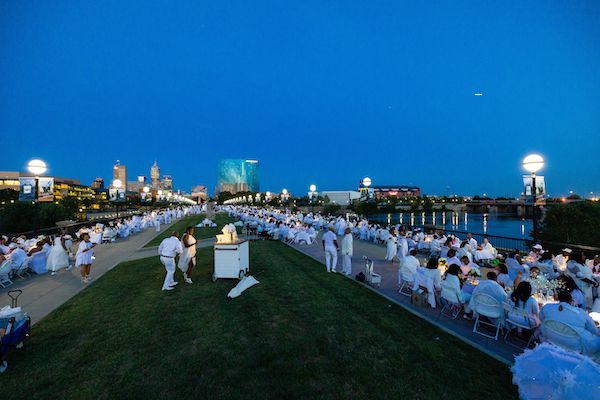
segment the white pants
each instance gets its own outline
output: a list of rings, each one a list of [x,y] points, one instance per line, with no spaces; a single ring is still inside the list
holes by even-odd
[[[160,223],[158,220],[155,224],[156,228],[156,232],[160,232]]]
[[[161,255],[160,260],[165,267],[166,270],[166,274],[162,289],[165,289],[171,286],[174,282],[175,263],[175,259],[174,258],[162,257]]]
[[[342,254],[342,271],[344,274],[349,275],[352,273],[351,266],[351,256],[349,255],[344,254],[343,256]]]
[[[327,271],[329,272],[331,271],[336,272],[337,260],[337,252],[336,248],[330,248],[326,247],[325,250],[325,255]]]

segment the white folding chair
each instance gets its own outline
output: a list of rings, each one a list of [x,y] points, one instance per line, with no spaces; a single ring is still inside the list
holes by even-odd
[[[581,353],[584,353],[584,350],[581,337],[577,331],[568,325],[556,320],[545,320],[542,324],[541,328],[543,340],[565,349]]]
[[[445,281],[443,281],[441,285],[441,292],[440,296],[441,298],[442,308],[440,311],[440,316],[444,315],[454,320],[458,317],[463,309],[463,305],[458,294],[456,292],[445,285]]]
[[[21,265],[14,269],[14,274],[20,278],[24,279],[25,277],[29,277],[31,276],[28,270],[31,257],[27,257],[22,263]]]
[[[415,279],[415,275],[409,271],[401,268],[400,273],[401,283],[399,289],[399,294],[410,297],[412,294],[412,290],[414,283]]]
[[[534,327],[531,326],[531,322],[529,316],[525,310],[521,308],[505,303],[505,311],[507,312],[507,316],[505,320],[505,324],[507,329],[504,338],[505,342],[511,344],[508,340],[509,333],[514,329],[518,331],[519,329],[524,330],[530,331],[531,335],[525,346],[526,350],[529,347],[534,338]]]
[[[499,333],[504,313],[504,309],[501,302],[491,296],[484,293],[479,293],[472,297],[471,301],[473,305],[472,307],[477,316],[473,328],[473,332],[492,339],[497,340]],[[493,336],[479,330],[477,328],[481,325],[495,328],[495,333]],[[481,319],[481,316],[488,318],[490,322],[485,321]]]
[[[4,289],[8,286],[13,284],[9,276],[11,271],[11,261],[7,258],[0,266],[0,284]]]

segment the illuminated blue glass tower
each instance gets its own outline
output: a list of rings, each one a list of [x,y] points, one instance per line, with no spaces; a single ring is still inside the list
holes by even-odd
[[[218,166],[218,193],[225,192],[235,193],[248,191],[253,192],[260,192],[259,167],[259,163],[257,160],[237,159],[224,159],[219,161]]]

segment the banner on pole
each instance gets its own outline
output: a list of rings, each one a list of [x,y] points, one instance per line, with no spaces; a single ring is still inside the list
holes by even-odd
[[[38,179],[38,202],[50,202],[54,201],[54,178],[50,177],[43,177]]]
[[[20,188],[19,197],[19,201],[35,201],[36,196],[35,185],[35,177],[19,177]]]
[[[544,176],[536,176],[536,188],[535,192],[536,198],[536,205],[546,205],[546,189]],[[526,203],[531,204],[532,201],[531,198],[533,196],[532,183],[532,177],[529,175],[524,175],[523,178],[525,199]]]

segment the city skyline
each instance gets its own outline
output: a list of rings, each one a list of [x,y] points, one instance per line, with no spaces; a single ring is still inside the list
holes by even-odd
[[[550,194],[561,196],[572,190],[582,195],[600,192],[600,168],[593,151],[600,146],[600,27],[600,3],[592,1],[483,4],[461,1],[438,5],[387,3],[373,7],[357,2],[307,2],[295,6],[264,3],[199,4],[190,2],[172,8],[167,19],[155,2],[106,2],[61,8],[47,2],[4,2],[0,7],[0,51],[6,56],[0,59],[0,135],[18,140],[18,146],[4,156],[1,170],[21,170],[32,157],[46,161],[53,175],[74,177],[89,185],[97,177],[109,178],[110,166],[119,158],[128,166],[130,175],[146,174],[154,159],[158,159],[179,188],[188,190],[200,181],[212,189],[218,184],[214,168],[219,159],[249,157],[262,160],[262,190],[306,193],[313,182],[322,190],[354,189],[362,177],[370,176],[375,184],[417,185],[426,193],[505,196],[517,196],[522,190],[522,157],[536,151],[548,161],[542,171]]]

